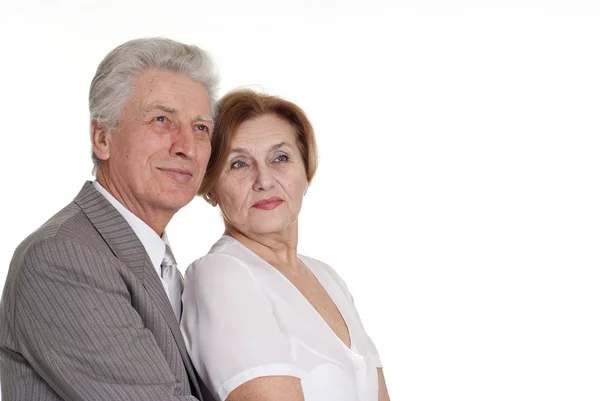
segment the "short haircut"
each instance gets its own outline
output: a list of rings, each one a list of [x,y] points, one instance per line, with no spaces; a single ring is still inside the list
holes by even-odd
[[[89,98],[90,120],[95,121],[98,125],[109,133],[114,131],[118,126],[121,113],[126,103],[130,99],[134,81],[143,71],[150,69],[161,69],[183,74],[193,80],[202,84],[210,97],[211,109],[214,115],[215,98],[219,79],[210,56],[205,51],[194,45],[189,45],[164,38],[143,38],[129,41],[113,49],[102,61],[99,65],[90,87]],[[94,173],[101,162],[92,150],[92,157],[94,164]]]

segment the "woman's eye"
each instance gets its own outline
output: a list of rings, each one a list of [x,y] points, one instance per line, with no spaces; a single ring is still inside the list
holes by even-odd
[[[247,166],[247,164],[245,162],[241,161],[235,161],[231,164],[231,168],[236,169],[238,169]]]
[[[274,161],[280,163],[285,162],[289,160],[289,157],[286,155],[280,155],[276,157]]]

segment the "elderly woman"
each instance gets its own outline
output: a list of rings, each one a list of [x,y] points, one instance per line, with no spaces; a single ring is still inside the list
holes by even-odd
[[[331,267],[320,261],[297,253],[298,233],[298,217],[304,196],[316,169],[316,145],[311,124],[298,106],[282,99],[245,90],[230,93],[219,101],[219,114],[212,140],[213,150],[200,193],[211,205],[220,207],[225,223],[225,233],[206,255],[190,265],[186,273],[183,300],[182,328],[191,358],[200,376],[218,400],[303,401],[381,401],[389,399],[377,350],[365,331],[346,285]]]

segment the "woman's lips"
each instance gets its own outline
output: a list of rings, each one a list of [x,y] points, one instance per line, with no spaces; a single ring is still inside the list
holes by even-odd
[[[270,198],[261,200],[255,203],[252,207],[263,210],[272,210],[279,206],[279,205],[283,202],[281,198],[275,196]]]

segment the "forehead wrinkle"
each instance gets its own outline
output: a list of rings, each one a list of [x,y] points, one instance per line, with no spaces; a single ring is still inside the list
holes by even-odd
[[[132,94],[129,100],[124,105],[123,110],[127,109],[138,118],[145,118],[149,112],[159,110],[166,113],[170,113],[174,117],[188,119],[193,125],[199,118],[214,125],[208,97],[206,90],[201,83],[196,82],[181,74],[157,69],[150,69],[141,72],[135,80],[131,88]]]
[[[181,86],[179,83],[167,83],[168,87],[165,87],[164,82],[159,82],[158,84],[152,85],[152,81],[150,87],[146,88],[144,92],[141,96],[144,111],[151,111],[156,109],[175,114],[181,112],[177,108],[169,106],[169,104],[187,104],[190,100],[190,94],[185,92],[185,90],[179,90]]]
[[[232,141],[232,143],[251,143],[255,144],[258,143],[271,142],[269,143],[275,142],[280,143],[285,142],[289,142],[290,139],[295,139],[295,135],[288,133],[282,131],[275,128],[268,128],[270,129],[256,130],[242,130],[237,132]]]
[[[240,125],[232,141],[230,154],[238,153],[243,154],[247,154],[267,152],[271,152],[275,149],[285,146],[292,147],[291,143],[296,139],[295,133],[290,125],[286,122],[276,117],[268,116],[246,121]]]
[[[287,140],[286,140],[279,142],[268,147],[267,150],[269,152],[279,149],[283,147],[291,147],[291,146]],[[231,149],[229,153],[231,154],[234,153],[247,154],[251,153],[249,150],[250,146],[246,147],[242,147],[238,146],[236,147]],[[247,140],[244,142],[252,142],[253,145],[256,145],[256,141],[257,140]],[[252,146],[252,148],[257,149],[257,147],[256,146]],[[264,149],[266,147],[262,147],[260,150]]]
[[[277,142],[277,143],[294,141],[296,138],[295,132],[290,125],[282,121],[278,121],[277,124],[261,121],[250,120],[241,125],[233,139],[233,148],[238,148],[241,146],[236,146],[236,143],[253,143],[254,147],[258,144],[270,143]]]

